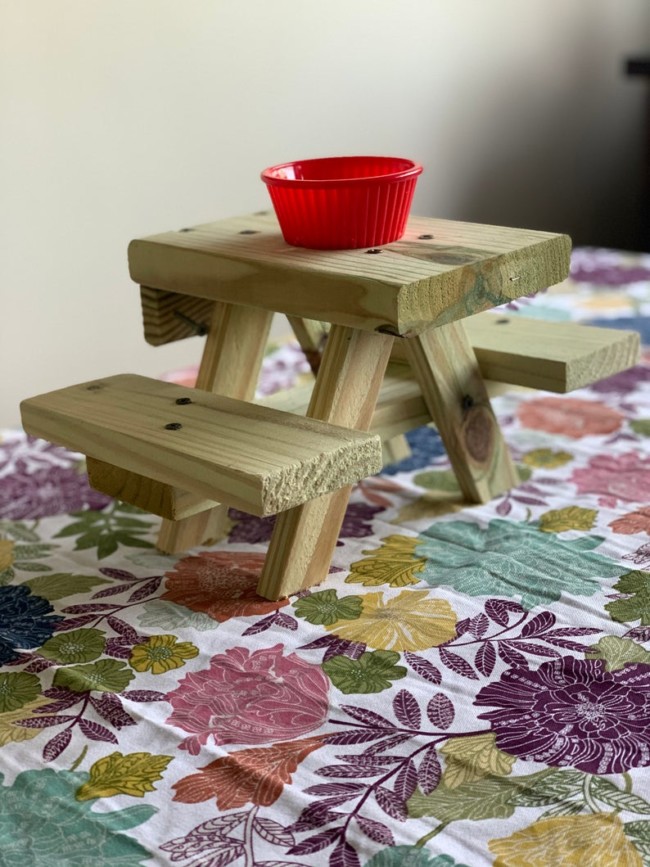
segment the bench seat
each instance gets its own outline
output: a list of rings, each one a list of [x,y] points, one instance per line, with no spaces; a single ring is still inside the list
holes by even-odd
[[[288,413],[141,376],[124,374],[68,387],[25,400],[20,404],[25,431],[89,456],[91,482],[101,490],[166,517],[174,517],[174,499],[201,505],[194,512],[220,502],[259,516],[272,515],[354,483],[382,469],[380,437]]]

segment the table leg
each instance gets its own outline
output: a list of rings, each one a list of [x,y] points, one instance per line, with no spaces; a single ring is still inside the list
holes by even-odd
[[[361,331],[335,324],[331,329],[319,370],[307,415],[331,423],[362,430],[369,428],[390,354],[393,340],[390,336]],[[265,598],[278,599],[323,580],[327,574],[347,505],[351,488],[346,488],[282,513],[278,516],[257,590]]]
[[[468,501],[478,503],[486,502],[518,484],[517,472],[512,462],[490,402],[474,353],[461,322],[455,322],[430,329],[415,337],[403,341],[414,373],[419,383],[425,401],[442,439],[463,494]]]
[[[226,396],[244,400],[252,400],[260,371],[273,316],[272,312],[259,309],[216,302],[197,378],[196,387]],[[227,520],[227,506],[219,506],[178,521],[163,520],[157,543],[159,549],[168,553],[179,553],[202,543],[214,540],[224,533]]]

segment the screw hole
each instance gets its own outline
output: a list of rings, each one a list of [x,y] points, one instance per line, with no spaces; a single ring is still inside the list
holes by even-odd
[[[372,248],[367,250],[366,249],[366,253],[376,255],[374,254],[379,254],[383,251],[377,248]]]
[[[463,410],[467,410],[471,409],[474,405],[474,400],[471,395],[462,395],[461,404]]]
[[[177,422],[173,422],[165,425],[165,429],[168,430],[178,430],[182,428],[182,424]]]
[[[178,405],[187,405],[192,403],[192,399],[188,397],[183,397],[176,399],[175,403]]]
[[[496,321],[496,324],[502,325],[507,324],[509,324],[510,320],[507,318],[501,318]]]
[[[182,228],[178,231],[184,233],[193,231],[193,228],[189,227],[184,227],[186,228]]]
[[[242,230],[237,234],[243,235],[247,235],[260,234],[259,230],[245,229],[246,230]]]
[[[435,237],[431,234],[422,234],[418,236],[419,241],[420,240],[431,240]]]

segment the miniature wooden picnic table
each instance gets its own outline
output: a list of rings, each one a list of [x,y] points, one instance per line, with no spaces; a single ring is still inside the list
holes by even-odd
[[[385,438],[432,420],[438,428],[463,494],[469,502],[482,503],[518,484],[517,475],[491,407],[484,377],[562,391],[599,379],[633,364],[639,351],[634,334],[573,326],[558,337],[556,324],[529,322],[512,332],[498,327],[511,319],[474,315],[562,281],[569,271],[570,238],[561,234],[411,217],[402,240],[376,249],[320,251],[291,247],[284,242],[272,211],[180,229],[133,241],[129,248],[130,275],[140,286],[146,340],[155,346],[207,331],[196,388],[252,402],[274,313],[285,313],[308,351],[310,322],[331,324],[306,411],[308,417],[365,432],[372,426],[391,354],[409,362],[392,381],[392,420],[383,422]],[[258,592],[274,600],[325,579],[350,495],[350,485],[278,514]],[[173,520],[163,519],[158,547],[169,552],[180,552],[218,535],[227,508],[199,498],[187,505],[185,493],[179,491]],[[101,474],[102,466],[90,461],[91,480]],[[473,316],[471,335],[462,322]],[[100,489],[110,489],[104,477]]]

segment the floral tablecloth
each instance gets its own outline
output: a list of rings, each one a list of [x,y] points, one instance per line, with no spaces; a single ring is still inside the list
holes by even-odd
[[[522,478],[521,486],[483,507],[463,506],[438,435],[427,427],[410,435],[414,456],[355,488],[328,581],[306,593],[274,604],[254,595],[273,521],[232,511],[229,537],[216,546],[169,558],[154,550],[158,519],[88,490],[80,456],[7,430],[0,442],[0,865],[236,867],[451,867],[650,866],[650,363],[568,396],[511,392],[495,405]],[[650,307],[650,259],[582,249],[573,259],[572,305],[558,291],[525,301],[518,314],[594,319],[633,320]],[[267,391],[306,372],[297,348],[287,345],[267,357],[263,385]]]

